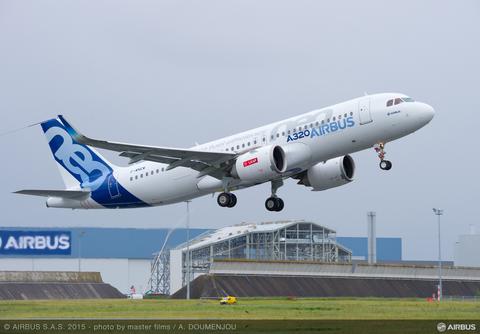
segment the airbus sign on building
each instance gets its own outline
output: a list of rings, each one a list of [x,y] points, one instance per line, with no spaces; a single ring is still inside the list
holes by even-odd
[[[71,255],[71,232],[67,231],[35,231],[13,230],[0,230],[0,254],[9,255]]]

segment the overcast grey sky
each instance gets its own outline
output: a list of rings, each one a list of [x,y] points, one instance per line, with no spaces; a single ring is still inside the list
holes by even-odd
[[[478,170],[480,163],[478,154],[480,27],[480,2],[476,1],[240,1],[0,1],[0,133],[63,113],[77,127],[90,136],[143,144],[182,147],[204,142],[369,93],[398,91],[432,105],[437,115],[430,124],[415,134],[387,145],[386,150],[394,168],[389,172],[380,171],[374,150],[353,154],[357,165],[357,180],[349,185],[322,192],[312,192],[290,180],[279,192],[287,207],[280,213],[266,212],[263,201],[270,194],[268,184],[237,192],[239,203],[235,209],[221,209],[210,196],[192,201],[193,227],[218,227],[240,222],[300,218],[309,219],[336,229],[341,236],[366,236],[366,211],[374,209],[378,213],[377,236],[402,236],[405,259],[436,259],[436,223],[431,208],[437,206],[445,209],[443,239],[445,258],[451,260],[457,235],[468,233],[469,225],[474,223],[480,231]],[[50,226],[167,227],[178,222],[184,214],[184,204],[135,210],[78,211],[47,209],[42,198],[15,196],[12,191],[24,188],[62,188],[63,184],[39,126],[0,138],[1,162],[0,184],[1,226]],[[116,163],[125,161],[108,154]]]

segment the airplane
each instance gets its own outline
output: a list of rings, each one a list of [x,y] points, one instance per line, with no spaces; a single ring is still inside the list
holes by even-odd
[[[378,166],[383,170],[390,170],[393,164],[385,158],[385,144],[412,133],[429,123],[434,116],[435,111],[430,105],[416,101],[402,93],[381,93],[361,97],[320,109],[187,149],[141,145],[108,141],[89,138],[79,132],[62,116],[40,123],[66,187],[61,190],[20,190],[15,193],[47,197],[46,207],[53,208],[88,209],[117,208],[134,208],[166,205],[190,200],[205,195],[218,193],[217,202],[221,207],[233,208],[238,201],[234,191],[267,182],[271,182],[271,193],[264,203],[267,211],[280,212],[284,207],[284,201],[276,194],[286,179],[291,178],[314,191],[320,191],[344,185],[353,181],[355,173],[355,163],[350,154],[374,147],[380,161]],[[115,166],[93,148],[98,148],[118,152],[120,156],[129,159],[128,166]]]

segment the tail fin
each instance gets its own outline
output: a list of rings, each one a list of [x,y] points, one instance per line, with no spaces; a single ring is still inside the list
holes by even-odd
[[[115,166],[110,163],[91,147],[78,143],[67,130],[67,128],[62,122],[60,118],[44,121],[41,125],[66,187],[68,189],[90,188],[93,191],[100,187],[105,180],[112,172]]]

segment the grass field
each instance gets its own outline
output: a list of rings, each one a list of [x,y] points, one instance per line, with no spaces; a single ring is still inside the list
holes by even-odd
[[[280,298],[276,299],[240,299],[237,305],[222,306],[215,300],[172,300],[166,299],[152,300],[79,300],[35,301],[0,301],[0,319],[29,318],[155,318],[184,319],[288,319],[344,319],[426,319],[480,319],[480,302],[445,301],[441,303],[429,302],[423,299],[330,299],[326,298],[304,299],[295,299]]]

